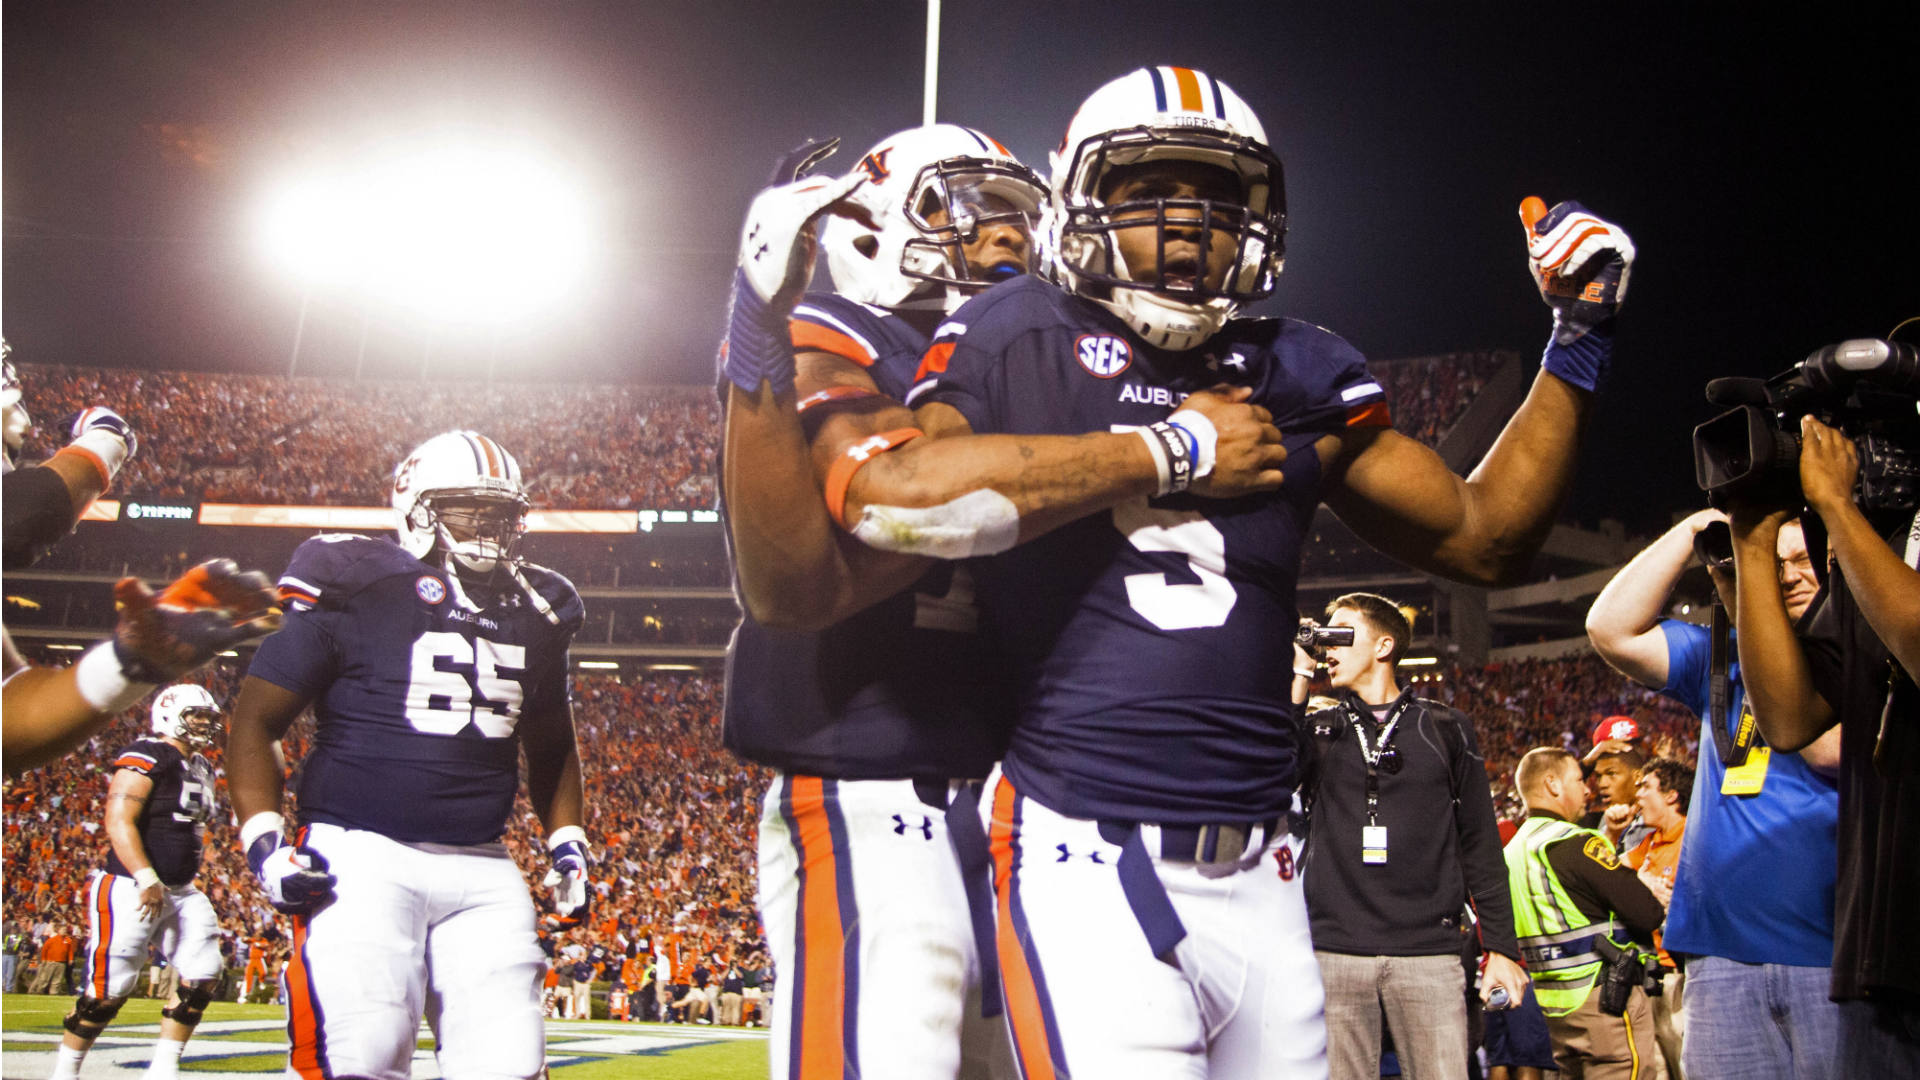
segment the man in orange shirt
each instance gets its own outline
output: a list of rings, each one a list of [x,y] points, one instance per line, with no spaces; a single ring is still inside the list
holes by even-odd
[[[65,925],[59,925],[45,941],[40,952],[40,965],[34,973],[30,993],[62,995],[67,993],[70,985],[69,967],[75,955],[76,943]]]
[[[1625,853],[1623,860],[1634,869],[1665,906],[1671,899],[1686,823],[1686,811],[1692,794],[1694,772],[1672,759],[1654,758],[1641,767],[1636,790],[1636,805],[1648,832],[1639,844]],[[1685,1027],[1683,1008],[1684,975],[1677,971],[1671,955],[1662,947],[1659,955],[1665,970],[1662,995],[1652,998],[1656,1039],[1666,1064],[1666,1075],[1673,1080],[1682,1080],[1680,1051]],[[1662,944],[1662,932],[1656,931],[1655,944]]]

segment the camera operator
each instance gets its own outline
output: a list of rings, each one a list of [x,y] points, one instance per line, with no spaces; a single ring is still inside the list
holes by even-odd
[[[1909,564],[1920,556],[1920,516],[1898,523],[1905,560],[1853,501],[1859,460],[1852,440],[1812,416],[1803,416],[1798,470],[1801,495],[1825,528],[1835,566],[1820,597],[1796,631],[1775,583],[1774,558],[1779,530],[1793,513],[1745,499],[1731,505],[1738,595],[1736,626],[1747,693],[1761,731],[1776,750],[1799,750],[1837,722],[1841,731],[1839,852],[1832,996],[1841,1003],[1839,1076],[1920,1075],[1920,926],[1912,913],[1920,894],[1920,709],[1911,674],[1920,664],[1920,573]]]
[[[1679,702],[1700,717],[1699,767],[1687,810],[1687,830],[1669,908],[1663,944],[1685,960],[1687,1007],[1681,1063],[1689,1080],[1761,1076],[1813,1080],[1834,1076],[1838,1010],[1828,999],[1833,948],[1833,906],[1839,731],[1833,730],[1796,754],[1754,743],[1740,665],[1727,663],[1723,644],[1718,676],[1725,681],[1716,718],[1713,631],[1662,616],[1704,533],[1725,531],[1726,514],[1703,509],[1683,519],[1633,558],[1603,589],[1587,614],[1586,629],[1597,653],[1622,674]],[[1811,606],[1818,588],[1799,523],[1791,522],[1779,530],[1777,592],[1795,620]],[[1737,603],[1727,553],[1722,547],[1707,554],[1713,584],[1727,608]]]
[[[1470,1049],[1461,956],[1461,904],[1472,898],[1487,955],[1482,1001],[1499,988],[1516,1004],[1526,991],[1491,797],[1471,723],[1462,713],[1399,688],[1394,670],[1411,637],[1410,622],[1393,603],[1376,595],[1355,592],[1335,599],[1327,608],[1330,626],[1352,629],[1352,644],[1326,646],[1325,653],[1338,705],[1306,717],[1318,750],[1303,873],[1313,940],[1325,984],[1329,1069],[1332,1080],[1361,1080],[1379,1075],[1383,1009],[1403,1068],[1417,1080],[1465,1080]],[[1296,676],[1312,661],[1296,652]],[[1304,700],[1304,680],[1298,680],[1294,697]]]

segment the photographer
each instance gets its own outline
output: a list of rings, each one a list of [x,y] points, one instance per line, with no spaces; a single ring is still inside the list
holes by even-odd
[[[1911,909],[1920,892],[1920,754],[1916,747],[1920,712],[1911,674],[1920,664],[1920,574],[1909,564],[1920,552],[1919,518],[1905,517],[1892,532],[1905,547],[1906,561],[1853,501],[1859,459],[1852,440],[1810,415],[1800,418],[1799,492],[1825,527],[1835,564],[1826,587],[1796,631],[1774,582],[1774,555],[1780,528],[1793,514],[1750,499],[1731,506],[1737,583],[1739,652],[1748,694],[1759,727],[1771,745],[1784,752],[1804,747],[1837,722],[1841,731],[1839,851],[1832,997],[1842,1003],[1839,1075],[1920,1075],[1920,953],[1920,930]]]
[[[1373,594],[1353,593],[1335,599],[1327,609],[1330,626],[1352,630],[1351,644],[1324,647],[1337,706],[1308,715],[1319,762],[1308,796],[1311,800],[1304,881],[1313,941],[1325,984],[1329,1068],[1332,1080],[1361,1080],[1379,1075],[1383,1009],[1402,1065],[1412,1077],[1464,1080],[1470,1053],[1460,950],[1462,904],[1470,898],[1478,914],[1486,962],[1482,1000],[1499,988],[1516,1004],[1526,991],[1491,798],[1471,723],[1462,713],[1399,688],[1394,669],[1412,635],[1407,617],[1390,602]],[[1302,702],[1311,659],[1296,647],[1295,699]]]
[[[1838,792],[1831,778],[1839,767],[1839,731],[1832,731],[1796,754],[1754,744],[1740,664],[1726,665],[1719,717],[1714,717],[1714,635],[1705,627],[1662,617],[1704,534],[1725,531],[1725,513],[1703,509],[1683,519],[1633,558],[1604,588],[1591,606],[1585,626],[1597,653],[1620,673],[1679,702],[1701,718],[1699,768],[1687,809],[1687,831],[1668,911],[1664,942],[1669,951],[1686,956],[1687,1016],[1681,1063],[1689,1080],[1758,1076],[1820,1080],[1834,1073],[1838,1011],[1829,999]],[[1795,620],[1810,607],[1818,588],[1798,522],[1780,529],[1775,593]],[[1736,603],[1730,566],[1715,567],[1727,551],[1703,549],[1716,590],[1730,608]]]

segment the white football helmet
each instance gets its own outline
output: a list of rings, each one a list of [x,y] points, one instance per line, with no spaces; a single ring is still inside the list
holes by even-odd
[[[434,436],[415,449],[394,471],[391,498],[401,548],[425,561],[436,549],[446,551],[461,567],[480,573],[490,573],[498,564],[516,562],[516,550],[526,530],[526,517],[530,504],[516,459],[492,440],[473,431],[457,430]],[[451,521],[464,536],[457,539],[447,526]]]
[[[11,472],[17,465],[23,446],[26,433],[31,429],[32,421],[23,404],[23,389],[15,369],[10,360],[10,347],[0,337],[0,420],[4,433],[4,468],[0,468],[0,473]]]
[[[877,229],[843,216],[830,216],[822,237],[835,290],[850,299],[886,308],[954,310],[973,293],[1032,269],[1032,226],[1047,198],[1041,179],[998,142],[976,130],[952,124],[935,124],[905,130],[879,142],[855,167],[869,178],[850,198],[870,212]],[[1015,225],[1028,240],[1019,262],[1006,262],[976,276],[960,249],[977,238],[980,227],[999,223]]]
[[[210,692],[201,686],[189,683],[181,683],[166,688],[159,693],[151,709],[151,730],[157,736],[180,741],[195,749],[214,745],[220,734],[220,707]]]
[[[1257,116],[1229,86],[1195,69],[1163,66],[1136,70],[1101,87],[1077,110],[1060,148],[1052,154],[1052,199],[1047,216],[1045,242],[1055,275],[1068,290],[1103,304],[1152,344],[1175,352],[1194,348],[1219,331],[1241,304],[1271,295],[1283,262],[1286,221],[1283,171]],[[1169,209],[1178,209],[1187,232],[1198,226],[1205,243],[1217,243],[1222,232],[1233,237],[1234,257],[1223,283],[1210,287],[1203,274],[1191,281],[1168,282],[1155,267],[1127,267],[1113,238],[1117,228],[1154,226],[1165,244]],[[1241,196],[1238,205],[1211,199],[1153,199],[1108,206],[1100,195],[1111,169],[1154,161],[1191,161],[1221,168],[1238,180]]]

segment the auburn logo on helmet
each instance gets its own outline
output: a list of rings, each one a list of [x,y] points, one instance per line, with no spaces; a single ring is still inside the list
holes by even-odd
[[[892,147],[878,149],[870,153],[858,163],[858,168],[866,172],[870,180],[876,184],[883,183],[891,174],[886,162]]]
[[[421,460],[417,454],[408,458],[396,471],[394,483],[394,491],[398,494],[404,494],[409,490],[412,479],[412,475]]]

